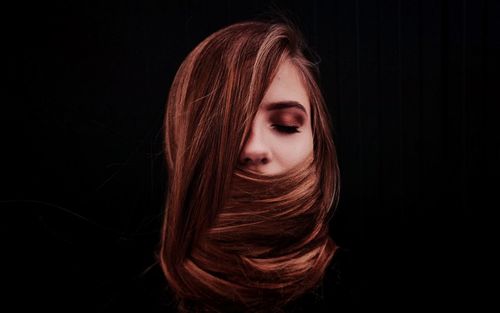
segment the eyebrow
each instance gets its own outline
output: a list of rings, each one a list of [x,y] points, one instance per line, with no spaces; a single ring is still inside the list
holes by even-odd
[[[281,101],[277,102],[272,102],[265,105],[266,109],[269,111],[285,109],[292,108],[297,108],[305,113],[307,113],[303,105],[296,101]]]

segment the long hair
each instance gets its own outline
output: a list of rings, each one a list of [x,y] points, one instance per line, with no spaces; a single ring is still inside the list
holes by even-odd
[[[279,312],[282,307],[318,285],[336,249],[334,241],[329,237],[328,224],[338,200],[339,186],[339,174],[330,118],[318,84],[318,66],[306,57],[307,47],[299,30],[290,22],[247,21],[231,25],[212,34],[194,48],[180,66],[172,83],[167,102],[164,124],[165,130],[165,155],[168,168],[168,182],[159,257],[163,272],[182,312]],[[252,122],[260,103],[280,64],[288,57],[298,69],[310,99],[314,149],[309,160],[282,174],[268,176],[242,170],[238,162],[240,154],[249,135]]]

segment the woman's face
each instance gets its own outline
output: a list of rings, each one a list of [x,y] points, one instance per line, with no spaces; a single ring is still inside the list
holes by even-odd
[[[265,94],[253,121],[249,137],[242,150],[239,161],[242,168],[260,173],[264,175],[271,175],[282,174],[301,162],[305,162],[308,156],[313,153],[313,138],[310,117],[310,105],[306,89],[300,78],[298,70],[288,58],[280,66],[276,75]]]

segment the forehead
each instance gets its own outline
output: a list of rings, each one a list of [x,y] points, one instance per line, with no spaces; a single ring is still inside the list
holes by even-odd
[[[279,67],[277,72],[274,78],[265,94],[260,107],[264,107],[271,103],[288,101],[300,103],[305,109],[308,116],[310,113],[310,105],[306,87],[303,82],[298,68],[287,58]]]

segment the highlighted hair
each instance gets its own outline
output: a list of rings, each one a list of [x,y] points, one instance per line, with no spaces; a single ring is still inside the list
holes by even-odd
[[[317,82],[317,66],[305,57],[306,46],[299,31],[291,23],[250,21],[234,24],[216,32],[200,43],[187,57],[178,69],[169,93],[165,117],[165,150],[168,169],[168,185],[159,257],[163,271],[182,312],[279,312],[280,308],[318,285],[336,249],[335,244],[328,234],[328,223],[337,204],[339,188],[339,173],[333,140],[331,121]],[[251,125],[260,103],[280,64],[288,57],[299,70],[311,103],[311,125],[313,130],[314,152],[306,162],[283,174],[267,176],[241,170],[238,165],[239,156],[248,137]]]

